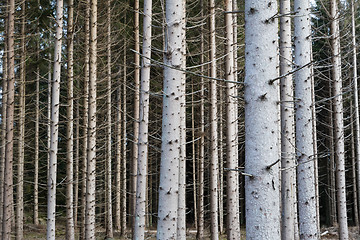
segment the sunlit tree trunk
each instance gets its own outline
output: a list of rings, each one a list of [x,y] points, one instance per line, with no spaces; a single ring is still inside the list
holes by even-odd
[[[312,101],[312,66],[310,65],[312,57],[311,44],[310,4],[308,0],[294,0],[294,7],[297,11],[294,21],[295,56],[295,61],[296,67],[302,68],[295,73],[295,96],[296,126],[296,142],[298,167],[297,168],[299,222],[299,229],[300,239],[319,239],[317,227],[316,192],[315,188],[314,159],[312,113],[312,109],[314,105]]]
[[[296,193],[296,188],[295,183],[296,179],[295,156],[295,135],[293,89],[293,82],[292,75],[288,75],[285,77],[281,78],[280,86],[281,92],[281,166],[282,170],[281,183],[281,207],[282,211],[281,226],[282,235],[281,236],[283,240],[295,238],[295,225]],[[280,13],[282,17],[280,19],[280,76],[288,74],[292,69],[292,52],[291,29],[291,19],[290,15],[291,11],[291,7],[290,0],[282,0],[280,3]]]
[[[225,63],[226,93],[226,123],[227,127],[226,132],[227,137],[226,138],[227,152],[226,156],[227,164],[227,168],[231,170],[227,172],[227,239],[240,239],[239,200],[239,191],[238,187],[239,181],[239,176],[236,170],[238,166],[238,136],[237,95],[237,87],[234,83],[234,76],[235,72],[233,46],[234,42],[233,23],[233,17],[231,12],[233,11],[233,4],[232,0],[225,0],[226,12],[225,16],[226,34],[226,52]]]
[[[90,240],[95,238],[95,201],[96,179],[96,110],[97,104],[96,100],[97,92],[97,33],[97,0],[90,0],[90,27],[89,64],[89,70],[90,68],[89,77],[89,87],[88,110],[88,138],[87,161],[87,173],[86,196],[86,213],[85,217],[86,221],[85,239]]]
[[[143,43],[142,52],[141,73],[140,96],[139,134],[138,143],[138,162],[137,177],[136,200],[135,222],[134,227],[134,234],[133,239],[144,239],[145,237],[146,200],[148,169],[148,135],[149,113],[149,102],[150,80],[150,67],[151,49],[152,27],[151,28],[152,20],[152,0],[146,0],[144,3],[143,28]]]
[[[179,187],[179,168],[181,149],[181,114],[183,89],[181,85],[184,80],[184,72],[178,70],[184,66],[184,50],[183,46],[185,38],[183,13],[185,9],[184,2],[180,0],[173,1],[167,0],[165,8],[166,10],[165,30],[164,79],[163,115],[162,130],[162,137],[160,175],[159,198],[158,218],[157,235],[157,239],[177,239],[177,231]]]
[[[355,138],[356,134],[353,132],[355,132],[354,127],[354,117],[355,113],[354,112],[353,102],[351,99],[350,104],[350,116],[351,140],[351,162],[352,182],[352,186],[353,202],[354,220],[355,226],[359,227],[359,223],[358,202],[357,181],[356,176],[357,175],[356,168],[356,157]]]
[[[56,186],[57,164],[58,142],[58,135],[59,129],[58,122],[59,124],[60,88],[61,62],[61,54],[63,19],[63,0],[57,0],[56,7],[56,30],[55,43],[54,58],[53,81],[52,85],[51,118],[51,132],[50,153],[47,188],[48,186],[47,213],[47,239],[55,240],[55,226],[56,204]]]
[[[68,12],[67,31],[67,51],[68,55],[67,62],[67,130],[66,134],[67,140],[67,150],[66,157],[67,161],[66,170],[67,181],[66,188],[66,238],[69,240],[75,239],[74,218],[74,211],[73,180],[74,160],[73,156],[74,144],[74,134],[73,136],[74,128],[74,120],[73,116],[74,108],[74,100],[73,102],[74,94],[74,78],[73,61],[74,39],[73,28],[74,2],[73,0],[69,0]]]
[[[338,211],[339,234],[339,238],[344,240],[349,238],[348,233],[346,202],[346,192],[345,169],[344,129],[343,114],[342,86],[341,65],[340,41],[339,18],[338,6],[336,0],[332,0],[330,3],[331,7],[331,15],[332,19],[330,28],[331,38],[332,60],[332,77],[333,85],[334,107],[334,130],[335,150],[336,172],[337,207]]]
[[[252,0],[245,3],[245,82],[245,173],[252,176],[246,176],[245,196],[246,200],[246,237],[249,239],[280,239],[280,205],[279,200],[280,189],[279,174],[280,142],[279,136],[280,129],[279,86],[277,81],[273,82],[270,80],[278,77],[278,72],[277,68],[279,63],[277,54],[278,32],[278,24],[277,19],[271,18],[277,14],[277,2],[260,1]]]

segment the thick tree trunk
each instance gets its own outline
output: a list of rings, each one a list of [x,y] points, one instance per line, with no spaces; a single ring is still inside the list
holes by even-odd
[[[158,218],[157,235],[157,239],[173,239],[177,238],[177,229],[179,189],[179,169],[181,149],[181,115],[183,89],[181,85],[184,79],[184,72],[178,70],[184,66],[183,62],[185,58],[183,45],[185,38],[185,34],[184,30],[185,26],[183,16],[185,8],[184,4],[182,0],[166,0],[166,8],[165,35],[164,74],[163,120],[162,125],[162,137],[160,175],[159,198]]]
[[[73,155],[74,145],[74,134],[73,136],[74,128],[73,126],[74,120],[73,114],[74,110],[74,100],[73,102],[74,94],[74,72],[73,65],[74,35],[73,17],[74,13],[74,0],[69,0],[68,12],[67,33],[67,51],[68,55],[67,62],[67,124],[67,130],[66,134],[67,140],[67,150],[66,157],[67,161],[66,174],[67,177],[66,186],[66,238],[69,240],[75,240],[74,217],[74,210],[73,181],[74,159]]]
[[[19,122],[18,159],[17,174],[18,172],[17,181],[17,192],[16,224],[16,239],[21,240],[25,237],[23,236],[24,220],[24,194],[23,190],[24,184],[24,166],[25,128],[25,106],[26,72],[25,67],[26,69],[25,59],[26,61],[25,40],[25,13],[26,1],[24,0],[21,7],[22,9],[21,17],[22,21],[21,28],[21,41],[20,45],[21,49],[20,66],[20,77],[19,100]]]
[[[310,6],[309,1],[299,0],[295,0],[293,9],[297,9],[297,15],[294,20],[295,56],[295,63],[297,68],[304,67],[295,73],[295,98],[297,101],[295,106],[296,114],[296,141],[298,166],[297,171],[298,176],[297,183],[298,181],[299,229],[300,239],[318,239],[319,237],[317,230],[317,221],[316,198],[314,166],[313,130],[312,119],[312,109],[314,105],[312,101],[312,66],[310,65],[312,57],[311,44]],[[305,67],[302,66],[309,65]]]
[[[225,75],[227,81],[226,84],[226,123],[227,127],[226,131],[227,137],[226,139],[227,151],[226,157],[227,161],[227,168],[230,169],[227,173],[227,239],[240,239],[239,200],[239,190],[238,186],[239,182],[239,176],[238,172],[233,170],[238,168],[238,125],[237,106],[238,108],[237,99],[237,86],[234,82],[234,76],[235,72],[233,46],[234,42],[233,25],[233,17],[231,12],[233,11],[233,4],[232,0],[225,0],[227,14],[225,14],[226,36],[226,42]]]
[[[250,239],[280,239],[280,218],[279,213],[280,209],[279,199],[280,189],[279,174],[280,144],[279,134],[280,130],[280,110],[278,105],[279,97],[279,86],[278,82],[271,82],[270,80],[278,77],[277,67],[279,63],[277,54],[278,32],[278,23],[276,19],[271,18],[276,15],[277,9],[277,2],[258,1],[254,0],[245,2],[245,66],[246,70],[245,81],[245,141],[245,172],[252,176],[246,176],[246,187],[245,191],[246,205],[246,236]]]
[[[54,68],[52,90],[52,96],[51,121],[51,132],[50,153],[48,179],[47,188],[48,186],[47,215],[47,239],[55,240],[55,226],[56,204],[56,187],[57,163],[58,141],[58,131],[60,99],[60,86],[61,64],[61,54],[63,19],[63,0],[57,0],[56,17],[56,35],[55,39],[54,62]]]
[[[332,75],[333,85],[334,107],[334,130],[335,150],[336,172],[336,180],[337,202],[338,213],[339,233],[339,238],[345,240],[349,238],[348,234],[348,230],[346,206],[346,192],[345,169],[344,129],[343,116],[342,84],[341,69],[340,41],[339,18],[339,14],[336,0],[331,0],[331,15],[332,19],[330,29],[331,36],[332,62]]]
[[[152,0],[146,0],[144,3],[143,32],[143,38],[142,57],[141,68],[140,103],[139,128],[138,147],[138,162],[137,177],[136,200],[135,222],[134,227],[134,234],[133,239],[144,239],[145,237],[146,204],[147,198],[146,199],[148,170],[148,139],[149,109],[150,76],[151,41],[152,35]]]
[[[97,104],[96,100],[97,92],[97,33],[97,0],[90,0],[90,45],[89,52],[90,56],[89,61],[90,62],[89,69],[90,69],[89,76],[88,121],[88,138],[87,161],[87,173],[86,196],[86,213],[85,217],[86,221],[85,239],[90,240],[95,239],[95,202],[96,180],[96,118],[96,110]]]
[[[288,74],[288,76],[281,78],[280,89],[281,87],[281,166],[282,170],[281,174],[281,185],[282,215],[281,228],[282,234],[281,236],[283,240],[295,238],[295,223],[296,195],[296,188],[295,183],[296,179],[295,144],[294,114],[293,87],[292,76]],[[290,18],[291,9],[290,0],[282,0],[280,3],[280,13],[282,17],[280,19],[280,76],[287,74],[292,70],[292,52],[291,29],[291,16]]]

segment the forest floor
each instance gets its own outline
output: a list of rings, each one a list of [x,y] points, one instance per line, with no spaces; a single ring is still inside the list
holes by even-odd
[[[24,227],[24,239],[29,240],[46,239],[46,225],[42,225],[26,224]],[[337,228],[333,227],[329,228],[322,228],[322,234],[321,239],[328,240],[335,240],[339,239]],[[65,225],[60,223],[61,224],[57,224],[56,239],[61,240],[65,239]],[[358,229],[355,227],[349,227],[349,240],[360,240],[360,235]],[[128,233],[126,237],[121,237],[116,231],[114,235],[114,240],[120,240],[131,239],[131,233]],[[196,238],[196,230],[190,229],[187,233],[187,239],[191,240]],[[156,231],[152,230],[147,232],[147,239],[156,239]],[[97,236],[97,240],[104,240],[104,229],[98,229]],[[210,239],[209,233],[206,234],[204,239]],[[242,239],[245,239],[245,231],[242,231]],[[226,239],[225,235],[219,239]]]

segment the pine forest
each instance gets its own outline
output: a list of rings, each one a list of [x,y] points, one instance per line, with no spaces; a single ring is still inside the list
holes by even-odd
[[[360,0],[54,0],[0,0],[0,240],[64,239],[69,240],[124,239],[145,240],[196,239],[263,240],[360,239],[360,121],[358,71],[360,32]]]

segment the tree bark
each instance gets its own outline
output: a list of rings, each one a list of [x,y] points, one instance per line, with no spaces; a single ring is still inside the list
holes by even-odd
[[[107,183],[106,192],[106,197],[107,201],[106,204],[106,218],[107,222],[106,227],[106,235],[107,239],[113,239],[113,224],[112,217],[113,219],[112,208],[112,146],[111,148],[112,142],[112,122],[111,107],[112,103],[111,96],[112,90],[111,83],[112,85],[111,59],[112,55],[111,48],[111,0],[108,0],[107,3],[107,143],[106,152],[107,150],[106,157],[107,166],[106,173],[107,177],[106,178]]]
[[[342,86],[341,67],[340,39],[339,20],[339,14],[336,0],[332,0],[330,4],[331,6],[331,15],[332,19],[330,28],[331,38],[332,60],[332,75],[333,85],[334,107],[334,129],[335,149],[336,171],[336,179],[337,201],[338,214],[339,232],[339,238],[344,240],[349,238],[348,233],[346,202],[346,192],[345,169],[344,129],[343,116]]]
[[[279,97],[279,86],[278,82],[272,82],[268,80],[278,77],[277,67],[279,63],[277,55],[278,31],[278,20],[271,18],[277,14],[277,2],[255,1],[246,1],[245,6],[245,69],[246,67],[245,83],[245,172],[252,176],[246,176],[246,186],[245,190],[246,206],[246,236],[250,239],[280,239],[280,218],[279,214],[280,208],[279,198],[280,190],[279,174],[280,144],[279,134],[280,130],[280,109],[278,105]]]
[[[130,189],[131,193],[130,198],[130,209],[131,223],[131,227],[134,227],[135,217],[136,195],[137,172],[138,152],[138,146],[139,124],[139,102],[140,80],[140,58],[139,54],[140,50],[140,40],[139,27],[140,29],[139,20],[139,0],[134,0],[134,48],[135,52],[134,59],[134,63],[135,67],[134,72],[134,100],[133,107],[134,105],[133,112],[133,136],[132,151],[131,170]]]
[[[300,239],[319,239],[317,228],[317,220],[315,178],[314,165],[313,130],[312,119],[312,109],[314,105],[312,101],[312,64],[301,69],[295,73],[295,99],[297,99],[295,106],[296,116],[296,140],[298,168],[297,167],[298,180],[297,178],[298,187],[299,231]],[[309,1],[295,0],[294,4],[294,8],[297,12],[294,21],[295,57],[295,63],[298,68],[310,63],[312,59],[311,42],[310,5]]]
[[[96,118],[96,110],[97,104],[96,100],[97,92],[97,33],[97,0],[90,0],[90,28],[89,63],[89,87],[88,110],[88,138],[87,161],[87,173],[86,196],[86,223],[85,238],[88,240],[95,239],[95,201],[96,179]]]
[[[89,87],[90,55],[89,51],[90,37],[90,0],[86,0],[85,5],[85,27],[84,25],[85,30],[84,49],[84,69],[83,92],[83,121],[82,126],[83,124],[82,141],[82,184],[81,189],[82,194],[81,199],[81,218],[82,223],[80,229],[80,239],[85,240],[86,222],[86,199],[87,177],[87,162],[88,140],[88,127],[89,121],[88,117],[89,97]]]
[[[353,80],[354,84],[353,88],[354,94],[354,109],[355,115],[354,119],[355,123],[355,142],[356,156],[355,160],[357,164],[358,181],[357,184],[357,192],[360,192],[360,131],[359,110],[359,106],[358,85],[357,63],[356,36],[355,13],[355,4],[354,0],[351,1],[352,23],[352,30],[353,52]],[[355,218],[359,219],[359,215]],[[357,205],[359,206],[359,202]],[[357,209],[358,213],[359,209]],[[358,227],[358,223],[357,221],[357,225]]]
[[[21,40],[20,44],[21,49],[20,66],[20,76],[19,99],[19,126],[18,155],[18,159],[17,174],[18,172],[17,181],[17,192],[16,225],[16,239],[21,240],[25,237],[23,235],[24,221],[24,194],[23,190],[24,186],[24,167],[25,127],[25,105],[26,73],[26,66],[25,62],[26,58],[25,39],[26,38],[25,29],[25,13],[26,1],[24,0],[21,6],[22,10],[21,17],[22,22],[21,27]]]
[[[225,0],[227,14],[225,14],[226,36],[226,56],[225,61],[226,93],[226,123],[227,127],[226,132],[227,137],[226,138],[227,152],[226,157],[228,169],[238,169],[238,125],[237,106],[238,108],[237,99],[237,87],[234,83],[234,76],[235,72],[233,46],[234,42],[233,23],[233,17],[231,13],[233,10],[233,4],[232,0]],[[239,176],[237,171],[227,171],[227,185],[226,189],[227,193],[227,239],[240,239],[239,201],[239,191],[238,187],[239,181]]]
[[[74,146],[74,119],[73,115],[74,109],[74,82],[73,56],[74,44],[74,25],[73,21],[74,9],[74,0],[69,0],[68,5],[67,39],[67,51],[68,55],[67,62],[67,130],[66,134],[67,140],[67,150],[66,157],[67,161],[66,174],[67,178],[66,185],[66,238],[69,240],[75,240],[74,217],[74,198],[73,194],[74,158],[73,154]]]
[[[152,29],[151,25],[152,23],[152,0],[146,0],[144,3],[143,32],[143,43],[142,52],[141,73],[140,96],[139,132],[138,143],[137,185],[136,192],[136,206],[135,215],[134,234],[133,239],[145,239],[146,205],[147,197],[146,199],[148,170],[148,135],[149,113],[149,103],[150,81],[150,68]]]
[[[211,80],[210,85],[210,142],[211,146],[210,149],[211,153],[210,174],[210,198],[211,230],[211,239],[215,240],[219,239],[218,207],[218,183],[219,173],[218,150],[218,120],[217,97],[217,84],[216,80]],[[215,5],[215,0],[209,0],[210,8],[210,63],[210,77],[214,79],[217,78],[216,45]]]
[[[281,90],[281,171],[281,197],[282,215],[281,228],[282,234],[281,236],[283,240],[295,238],[295,217],[295,211],[297,207],[296,200],[296,188],[295,183],[296,179],[295,144],[294,114],[293,89],[293,80],[291,75],[281,78],[280,88]],[[280,3],[280,15],[282,16],[280,19],[280,76],[288,74],[292,69],[292,52],[291,29],[291,5],[289,0],[282,0]]]
[[[177,239],[177,233],[179,176],[179,172],[181,140],[181,109],[182,107],[181,100],[183,93],[181,85],[184,79],[184,72],[179,70],[183,66],[184,56],[184,50],[183,46],[185,38],[183,13],[185,9],[184,2],[181,0],[172,1],[168,0],[166,2],[165,38],[164,71],[164,85],[162,132],[161,158],[160,173],[159,199],[158,216],[157,239]]]
[[[50,157],[49,162],[48,179],[47,188],[48,186],[47,215],[47,239],[55,240],[55,225],[56,203],[56,191],[57,163],[58,141],[58,134],[59,130],[58,122],[59,124],[60,88],[61,66],[61,54],[63,19],[63,0],[57,0],[56,9],[56,35],[55,39],[54,62],[54,68],[52,90],[52,97],[51,120]]]

